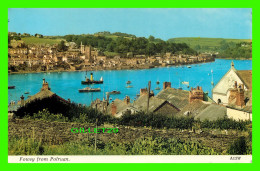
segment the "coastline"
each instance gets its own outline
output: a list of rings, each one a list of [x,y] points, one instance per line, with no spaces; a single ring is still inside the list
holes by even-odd
[[[79,70],[71,70],[73,69],[67,70],[62,70],[64,69],[58,70],[40,71],[21,71],[8,73],[8,75],[17,74],[29,74],[36,73],[34,74],[41,73],[50,73],[59,72],[72,72],[97,71],[105,71],[122,70],[137,70],[148,69],[159,68],[174,67],[179,67],[188,65],[199,64],[214,62],[215,60],[220,58],[216,58],[213,60],[200,62],[188,63],[183,64],[181,63],[169,65],[164,66],[160,65],[158,66],[152,65],[148,65],[130,66],[123,66],[117,67],[103,68],[99,67],[91,68],[87,68]]]

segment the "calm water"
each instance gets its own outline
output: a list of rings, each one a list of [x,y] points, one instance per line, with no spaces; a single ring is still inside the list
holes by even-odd
[[[114,90],[121,91],[121,94],[109,96],[113,99],[117,98],[122,99],[128,94],[133,101],[140,89],[148,86],[148,81],[151,80],[151,88],[156,95],[160,90],[155,90],[155,88],[159,86],[162,90],[163,81],[168,81],[172,82],[172,87],[177,88],[181,87],[185,90],[190,89],[185,85],[181,84],[182,81],[187,81],[190,83],[190,87],[201,86],[204,91],[208,91],[210,96],[212,88],[211,81],[212,79],[211,70],[213,70],[213,79],[215,84],[219,81],[224,74],[230,69],[231,60],[216,59],[216,62],[189,65],[192,67],[187,69],[187,66],[146,69],[140,70],[131,70],[109,71],[95,71],[93,72],[95,80],[99,80],[102,75],[105,84],[89,85],[89,87],[97,88],[101,88],[101,92],[85,93],[79,93],[78,89],[84,88],[88,85],[81,85],[81,81],[85,79],[86,72],[68,72],[42,73],[20,74],[15,74],[9,75],[9,86],[13,85],[17,88],[8,90],[8,104],[12,100],[16,101],[19,100],[22,93],[26,98],[30,95],[33,95],[40,91],[42,84],[42,80],[44,77],[49,84],[53,92],[66,99],[70,98],[73,102],[90,105],[91,101],[97,98],[103,99],[105,96],[105,92]],[[252,60],[234,60],[235,68],[239,70],[252,70]],[[126,88],[126,83],[129,79],[132,83],[133,88]],[[158,86],[156,83],[157,80],[161,82]],[[28,95],[24,93],[30,91]],[[89,70],[88,77],[90,77],[90,72]]]

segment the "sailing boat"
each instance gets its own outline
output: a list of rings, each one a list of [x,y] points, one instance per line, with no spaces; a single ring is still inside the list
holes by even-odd
[[[211,68],[211,72],[212,78],[211,84],[214,85],[213,76],[213,70]]]

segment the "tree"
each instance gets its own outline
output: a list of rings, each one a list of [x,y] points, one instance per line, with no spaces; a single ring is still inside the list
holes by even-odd
[[[155,41],[155,37],[151,35],[150,35],[148,39],[150,42],[154,42]]]
[[[65,41],[62,40],[58,45],[57,49],[59,52],[66,51],[67,50],[67,46],[65,45]]]

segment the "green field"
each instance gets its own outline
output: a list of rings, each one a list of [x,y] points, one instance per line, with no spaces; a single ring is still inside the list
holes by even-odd
[[[187,37],[185,38],[172,38],[167,41],[171,42],[180,43],[185,43],[191,47],[192,48],[200,52],[212,51],[214,52],[221,51],[221,46],[223,42],[225,42],[229,44],[235,44],[243,42],[252,42],[252,40],[250,39],[233,39],[215,38],[210,38],[192,37]],[[201,47],[199,48],[198,49],[198,44]]]
[[[61,40],[65,40],[63,39],[55,39],[45,38],[29,37],[25,37],[21,39],[27,44],[31,44],[42,45],[49,44],[49,45],[58,44]]]

